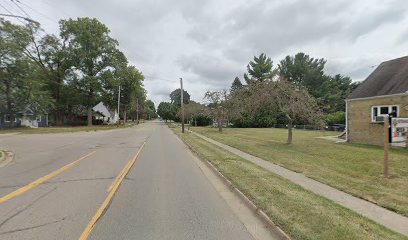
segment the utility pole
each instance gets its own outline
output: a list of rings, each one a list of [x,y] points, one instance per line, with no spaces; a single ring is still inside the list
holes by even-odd
[[[119,85],[118,96],[118,104],[117,109],[118,113],[117,111],[118,117],[117,125],[119,126],[120,118],[119,114],[120,106],[120,100],[121,88]]]
[[[182,124],[182,133],[184,133],[184,109],[183,94],[184,96],[183,92],[184,94],[183,87],[183,83],[182,78],[180,78],[181,90],[181,106],[182,120],[181,118]]]
[[[139,101],[137,97],[137,124],[139,124]]]

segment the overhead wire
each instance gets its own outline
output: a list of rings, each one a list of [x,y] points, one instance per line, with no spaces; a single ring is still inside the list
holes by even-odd
[[[58,20],[56,20],[53,18],[33,8],[27,4],[23,1],[17,0],[13,0],[16,1],[27,8],[44,17],[53,22],[58,22]]]
[[[17,16],[9,10],[3,5],[0,3],[0,7],[2,8],[12,16]],[[21,17],[17,17],[17,20],[23,24],[23,25],[26,23],[24,22],[19,18]]]
[[[17,0],[10,0],[16,7],[17,5],[17,7],[26,17],[31,18],[31,16],[23,9],[15,2],[21,3]]]

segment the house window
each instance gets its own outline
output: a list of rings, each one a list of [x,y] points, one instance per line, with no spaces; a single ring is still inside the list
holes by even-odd
[[[13,122],[11,121],[16,122],[16,118],[11,116],[10,114],[5,114],[4,121],[7,122]]]
[[[383,106],[372,106],[371,111],[372,122],[383,122],[381,121],[377,121],[377,117],[385,117],[391,115],[394,117],[398,117],[399,115],[399,106],[397,105],[385,105]]]
[[[41,122],[41,116],[37,116],[36,119],[37,122]]]

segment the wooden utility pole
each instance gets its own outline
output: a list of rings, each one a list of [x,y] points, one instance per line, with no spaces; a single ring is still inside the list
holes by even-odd
[[[182,78],[180,78],[181,92],[181,111],[182,115],[181,113],[182,117],[181,115],[182,120],[181,118],[182,124],[182,133],[184,133],[184,106],[183,97],[184,93],[183,88],[183,83]]]
[[[137,124],[139,124],[139,101],[137,97],[137,113],[136,111],[137,115],[136,113],[137,117]]]
[[[384,117],[384,177],[387,178],[388,178],[388,169],[389,151],[389,117],[387,116],[388,117]]]
[[[117,126],[119,126],[120,120],[119,109],[120,111],[120,101],[121,87],[119,86],[118,92],[118,96],[117,111],[118,117],[117,122]]]

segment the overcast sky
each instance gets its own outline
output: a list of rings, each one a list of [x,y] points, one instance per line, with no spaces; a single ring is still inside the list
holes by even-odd
[[[330,74],[341,74],[349,76],[355,81],[364,80],[374,67],[383,61],[407,55],[408,49],[408,2],[404,0],[337,0],[333,1],[315,0],[214,0],[202,1],[182,0],[177,1],[153,0],[144,1],[134,0],[19,0],[21,7],[34,19],[40,22],[45,32],[58,34],[58,20],[62,18],[96,17],[110,28],[112,36],[119,41],[120,47],[130,62],[143,72],[146,78],[144,85],[150,98],[157,104],[161,101],[168,101],[170,92],[179,87],[179,78],[183,76],[185,89],[189,92],[193,100],[201,101],[205,91],[229,88],[235,76],[242,77],[248,63],[254,56],[264,52],[273,60],[274,66],[287,55],[293,55],[301,51],[315,58],[325,58],[327,62],[326,71]],[[9,0],[0,0],[0,4],[15,14],[24,14]],[[1,7],[0,12],[6,12]]]

